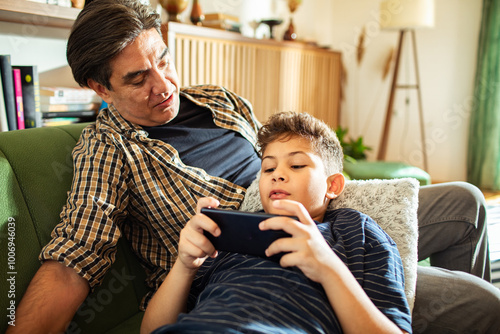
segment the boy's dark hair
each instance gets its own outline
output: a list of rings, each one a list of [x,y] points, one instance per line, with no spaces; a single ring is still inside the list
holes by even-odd
[[[334,131],[324,122],[306,113],[286,112],[281,112],[272,115],[259,131],[257,138],[261,156],[269,144],[278,140],[287,140],[294,136],[299,136],[304,138],[311,142],[312,148],[322,159],[324,163],[326,172],[330,175],[341,172],[343,168],[343,153],[341,145]]]
[[[77,83],[81,86],[88,87],[87,80],[91,79],[111,90],[110,80],[111,74],[110,61],[138,37],[141,32],[154,28],[161,36],[161,23],[160,16],[150,7],[134,0],[95,0],[86,4],[78,16],[72,28],[67,45],[67,59]]]

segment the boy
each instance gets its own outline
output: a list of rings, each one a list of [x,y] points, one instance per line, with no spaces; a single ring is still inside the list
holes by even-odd
[[[299,221],[283,216],[269,219],[259,224],[262,230],[283,230],[292,236],[274,241],[265,252],[267,256],[285,252],[278,263],[266,259],[234,253],[218,252],[203,234],[204,229],[215,236],[221,235],[217,224],[200,212],[202,207],[218,207],[218,201],[212,198],[203,198],[198,202],[197,213],[180,233],[179,256],[167,277],[151,301],[144,316],[141,332],[145,333],[163,324],[173,324],[159,328],[155,333],[193,332],[214,333],[240,333],[325,332],[329,333],[352,332],[375,332],[392,333],[411,332],[411,319],[405,296],[401,261],[394,242],[368,217],[356,211],[347,209],[327,211],[328,203],[340,194],[345,186],[342,173],[342,149],[333,131],[322,122],[307,114],[280,113],[272,116],[259,132],[258,138],[262,160],[259,188],[264,210],[269,213],[298,217]]]

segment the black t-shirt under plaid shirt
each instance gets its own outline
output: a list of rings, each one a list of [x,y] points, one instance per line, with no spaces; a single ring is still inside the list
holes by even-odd
[[[164,279],[176,258],[179,232],[194,213],[199,198],[210,196],[219,199],[222,208],[238,209],[244,197],[245,189],[227,180],[209,175],[202,169],[185,165],[174,148],[160,140],[150,139],[142,128],[125,120],[112,105],[100,112],[96,123],[85,128],[73,152],[74,174],[72,187],[66,204],[61,213],[61,220],[52,233],[52,239],[39,255],[41,260],[56,260],[74,269],[89,282],[91,289],[99,285],[115,258],[117,243],[122,234],[127,238],[131,246],[147,270],[147,284],[154,292]],[[256,145],[256,133],[260,125],[253,113],[249,102],[222,87],[205,85],[181,89],[181,96],[211,111],[216,125],[222,128],[235,131],[254,146]],[[149,294],[143,301],[142,308],[148,302]]]

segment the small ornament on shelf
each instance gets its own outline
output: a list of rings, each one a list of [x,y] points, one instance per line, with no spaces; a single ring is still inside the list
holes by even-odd
[[[288,29],[285,31],[283,39],[287,41],[291,41],[295,40],[297,36],[295,32],[295,28],[294,27],[292,18],[290,18],[290,23]]]
[[[256,20],[251,20],[253,21],[248,22],[248,24],[253,31],[253,37],[256,38],[257,38],[257,28],[260,26],[261,22]]]
[[[81,9],[83,8],[85,4],[85,0],[71,0],[72,6],[72,7]]]
[[[274,27],[283,23],[283,20],[281,19],[266,19],[268,20],[263,20],[260,22],[269,26],[270,34],[270,39],[275,39],[274,32]]]
[[[177,22],[181,22],[181,18],[180,14],[186,9],[188,4],[188,0],[160,0],[160,3],[162,7],[166,10],[169,16],[168,20],[170,21]]]
[[[285,32],[284,36],[283,37],[284,40],[292,41],[296,39],[297,38],[297,34],[295,32],[295,28],[293,24],[293,14],[297,9],[302,2],[302,0],[288,0],[288,6],[291,14],[289,27],[288,28]]]
[[[193,3],[191,12],[190,17],[191,22],[195,25],[201,26],[204,19],[205,18],[202,10],[198,0],[194,0]]]
[[[241,33],[240,29],[241,25],[238,17],[231,15],[223,13],[207,13],[204,17],[203,26],[207,27]]]

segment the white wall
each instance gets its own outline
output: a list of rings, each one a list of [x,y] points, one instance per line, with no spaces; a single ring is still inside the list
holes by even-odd
[[[417,31],[417,40],[430,173],[434,181],[465,180],[468,130],[470,107],[473,102],[473,86],[482,1],[476,0],[436,0],[436,28]],[[299,38],[314,41],[342,52],[347,75],[342,106],[342,125],[348,127],[352,136],[364,135],[365,143],[375,148],[370,155],[370,160],[376,158],[389,91],[390,76],[382,80],[382,69],[390,49],[396,47],[398,32],[378,30],[378,0],[305,0],[294,15],[295,28]],[[42,74],[42,84],[69,84],[73,82],[66,66],[65,54],[67,34],[69,30],[0,22],[0,54],[11,54],[13,63],[21,65],[37,63]],[[408,162],[421,168],[422,164],[416,94],[399,89],[389,140],[388,159]],[[251,36],[253,31],[246,25],[249,20],[278,17],[286,21],[276,29],[276,36],[280,39],[287,26],[290,15],[285,0],[199,0],[205,12],[222,12],[238,15],[244,25],[242,33]],[[410,49],[406,49],[401,70],[400,83],[413,81],[412,63],[408,64]],[[366,27],[365,54],[361,64],[356,63],[356,49],[359,35],[364,25]],[[269,33],[267,27],[261,25],[257,33],[261,37]],[[182,14],[187,23],[190,7]],[[409,107],[405,106],[404,99],[409,97]],[[158,0],[150,0],[154,6]]]
[[[66,41],[69,34],[69,29],[52,28],[27,24],[19,24],[0,22],[0,54],[10,54],[12,64],[17,65],[30,65],[37,64],[40,75],[41,83],[48,85],[62,85],[77,86],[70,74],[66,59]]]
[[[420,30],[416,33],[425,125],[429,163],[429,172],[435,181],[465,180],[468,131],[470,108],[473,101],[473,88],[477,47],[481,17],[482,1],[458,0],[436,0],[436,27],[431,30]],[[369,158],[375,159],[385,116],[391,78],[382,79],[382,70],[390,49],[397,46],[398,32],[381,31],[377,28],[378,18],[378,1],[368,0],[333,0],[332,13],[328,28],[332,31],[330,42],[334,49],[342,51],[347,74],[347,82],[345,88],[345,99],[342,104],[342,125],[348,127],[353,136],[364,135],[366,143],[375,147]],[[418,120],[417,97],[414,91],[401,90],[397,91],[397,100],[389,137],[388,160],[405,161],[422,168],[420,129]],[[411,49],[405,48],[403,56],[405,61],[400,70],[399,83],[414,83],[414,77]],[[366,29],[365,55],[361,64],[357,64],[355,55],[359,35],[364,25]],[[304,19],[300,23],[306,27],[311,20]],[[317,34],[319,41],[324,33],[318,29]],[[404,105],[408,96],[409,106]],[[311,3],[304,1],[304,7]]]
[[[466,165],[468,130],[471,105],[474,101],[473,92],[477,48],[482,8],[482,0],[435,0],[436,9],[435,28],[416,32],[421,89],[429,172],[434,181],[466,180]],[[368,159],[376,160],[387,106],[392,70],[386,78],[382,77],[384,65],[391,50],[397,48],[398,31],[379,30],[378,0],[304,0],[294,15],[295,29],[300,39],[316,41],[320,45],[327,45],[342,52],[346,75],[342,108],[342,126],[348,127],[351,135],[355,137],[363,134],[366,144],[373,148]],[[422,147],[416,90],[398,89],[389,138],[387,160],[402,161],[423,168]],[[228,6],[231,13],[239,15],[244,24],[247,18],[277,16],[285,19],[284,24],[276,28],[276,36],[281,37],[288,24],[289,14],[285,0],[200,0],[203,8],[212,11],[214,5]],[[398,83],[416,83],[409,35],[404,46],[402,63]],[[364,57],[359,65],[356,60],[358,40],[364,26],[366,34]]]

